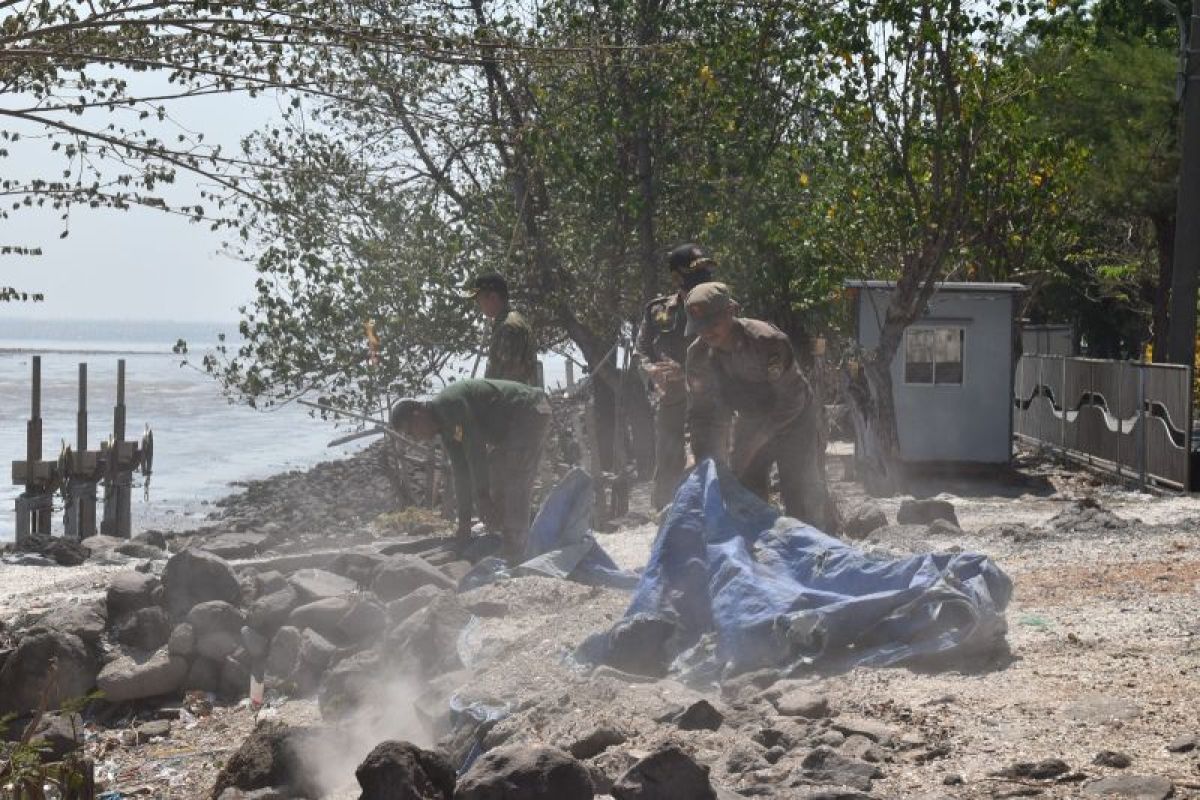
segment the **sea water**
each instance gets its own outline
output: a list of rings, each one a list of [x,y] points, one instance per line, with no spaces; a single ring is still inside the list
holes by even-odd
[[[351,429],[312,417],[307,408],[293,403],[263,412],[229,402],[214,379],[170,351],[177,339],[186,339],[193,354],[204,352],[216,344],[218,333],[234,333],[237,325],[157,322],[63,322],[0,319],[0,460],[4,465],[0,487],[0,541],[11,541],[15,528],[15,499],[22,489],[11,485],[9,461],[25,458],[27,420],[30,412],[32,356],[41,355],[42,385],[43,459],[56,459],[65,440],[74,449],[78,390],[78,363],[88,363],[89,448],[94,449],[112,433],[118,359],[126,360],[126,439],[140,440],[148,423],[154,434],[153,471],[148,499],[144,496],[142,476],[136,472],[132,514],[135,530],[198,526],[213,509],[211,502],[234,491],[231,484],[347,455],[369,444],[373,438],[329,449],[326,443]],[[55,534],[62,532],[61,497],[56,499]]]

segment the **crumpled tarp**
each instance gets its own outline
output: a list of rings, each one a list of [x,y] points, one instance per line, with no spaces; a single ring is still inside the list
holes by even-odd
[[[925,554],[894,560],[867,554],[796,520],[784,517],[707,460],[696,468],[683,483],[653,545],[651,556],[624,619],[639,615],[670,620],[676,630],[669,643],[673,671],[693,680],[714,680],[758,668],[816,669],[909,664],[944,665],[969,654],[989,652],[1002,642],[1007,628],[1003,612],[1011,596],[1011,581],[987,556],[971,553]],[[603,663],[609,650],[610,637],[605,633],[590,637],[575,655],[582,662]]]
[[[459,591],[464,591],[508,576],[538,574],[585,583],[622,589],[631,589],[638,585],[639,575],[621,570],[595,539],[590,528],[595,499],[594,480],[582,468],[572,468],[544,501],[533,522],[528,536],[524,561],[515,567],[508,567],[501,558],[484,559],[460,581]]]

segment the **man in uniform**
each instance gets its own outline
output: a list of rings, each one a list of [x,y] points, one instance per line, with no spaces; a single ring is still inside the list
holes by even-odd
[[[506,557],[513,563],[524,556],[529,527],[531,493],[552,413],[546,394],[540,389],[508,380],[469,379],[453,382],[432,399],[402,399],[391,411],[391,427],[425,442],[439,435],[453,467],[458,510],[458,537],[468,537],[475,512],[489,528],[501,530]]]
[[[731,412],[734,416],[730,468],[741,483],[763,499],[768,498],[770,467],[777,465],[783,503],[787,514],[832,534],[833,513],[824,478],[819,467],[817,411],[810,386],[798,367],[788,336],[769,323],[735,316],[738,307],[724,283],[704,283],[691,290],[686,297],[687,333],[699,336],[688,348],[686,371],[688,398],[688,423],[695,460],[711,457],[722,461],[721,445]]]
[[[640,368],[650,390],[655,412],[655,469],[652,502],[657,510],[670,503],[683,475],[686,464],[685,435],[687,394],[683,368],[689,343],[694,339],[685,333],[687,320],[684,305],[685,294],[695,286],[712,280],[713,262],[698,245],[688,243],[675,248],[668,256],[667,265],[677,286],[677,292],[656,298],[647,304],[639,330],[635,347]]]
[[[480,310],[492,323],[484,378],[516,381],[537,387],[537,350],[532,330],[523,316],[510,308],[507,282],[500,274],[492,272],[480,275],[472,283],[473,295]]]

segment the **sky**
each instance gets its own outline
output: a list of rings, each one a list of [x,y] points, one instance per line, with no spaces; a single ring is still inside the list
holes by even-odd
[[[61,239],[61,212],[45,209],[22,209],[0,221],[0,245],[41,246],[44,255],[36,257],[0,256],[0,285],[45,294],[45,302],[0,304],[0,315],[9,318],[88,320],[116,319],[231,322],[239,318],[238,307],[253,298],[254,266],[220,252],[228,232],[211,232],[208,226],[146,208],[121,211],[77,207],[72,211],[69,237]],[[189,129],[204,131],[206,139],[234,149],[245,135],[279,116],[275,99],[266,97],[255,100],[240,96],[216,96],[182,101],[170,107],[175,120]],[[22,141],[11,157],[0,163],[9,175],[14,167],[22,174],[36,174],[53,179],[61,176],[64,160],[40,144]],[[199,201],[199,187],[195,178],[180,172],[177,197]]]

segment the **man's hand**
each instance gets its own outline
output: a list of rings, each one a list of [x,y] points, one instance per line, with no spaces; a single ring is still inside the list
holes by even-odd
[[[656,388],[661,392],[665,392],[671,385],[682,382],[684,378],[683,367],[671,359],[665,358],[650,365],[647,370]]]

